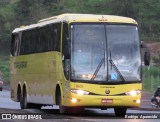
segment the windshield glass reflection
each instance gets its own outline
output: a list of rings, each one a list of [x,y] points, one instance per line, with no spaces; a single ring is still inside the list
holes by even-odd
[[[137,26],[129,25],[113,25],[91,24],[74,24],[76,25],[71,25],[71,60],[71,79],[82,81],[90,81],[95,80],[93,81],[114,82],[119,82],[126,81],[124,82],[133,81],[140,81],[141,79],[140,75],[141,73],[141,63],[140,52],[139,39],[138,30]],[[116,71],[113,67],[112,63],[109,62],[110,58],[112,61],[117,69]],[[102,63],[102,59],[104,59],[103,61]]]
[[[106,42],[105,35],[105,29],[104,25],[76,25],[72,26],[72,34],[73,32],[72,39],[72,58],[71,63],[72,75],[72,79],[76,79],[91,80],[96,69],[101,61],[102,57],[103,59],[105,55]],[[106,70],[103,65],[100,72],[103,72],[100,74],[99,72],[99,77],[96,77],[96,81],[97,80],[101,81],[105,79],[107,75]]]
[[[108,25],[107,27],[106,25],[107,34],[108,48],[108,52],[111,52],[111,54],[109,58],[111,58],[124,78],[126,82],[127,81],[138,81],[142,80],[140,78],[141,67],[140,69],[141,64],[140,55],[140,48],[139,43],[138,30],[136,26],[122,25]],[[109,71],[110,79],[108,80],[115,81],[119,81],[120,79],[119,75],[117,74],[115,70],[111,68],[111,64],[109,64]]]

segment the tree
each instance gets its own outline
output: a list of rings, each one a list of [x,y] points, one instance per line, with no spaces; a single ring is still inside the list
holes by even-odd
[[[159,21],[160,17],[156,15],[159,15],[160,13],[160,8],[159,3],[160,5],[160,0],[153,0],[155,1],[149,0],[143,0],[139,1],[137,0],[137,4],[138,3],[136,7],[138,10],[138,14],[139,14],[138,18],[139,24],[140,22],[142,26],[141,27],[143,28],[141,28],[143,35],[148,37],[151,38],[158,35],[158,33],[160,30],[159,26],[157,25],[159,25]]]
[[[19,23],[23,24],[21,23],[25,24],[29,24],[31,22],[30,15],[30,8],[32,5],[32,1],[30,0],[20,0],[15,4],[17,4],[15,8],[15,12],[16,18],[19,22]]]
[[[54,9],[54,4],[56,4],[58,0],[19,0],[16,4],[15,11],[17,20],[18,20],[21,25],[26,25],[37,22],[40,19],[45,18],[51,16],[50,13],[51,13],[50,10],[53,6]]]
[[[137,10],[135,8],[136,0],[111,0],[107,3],[110,5],[108,5],[111,10],[111,14],[116,15],[129,17],[134,18],[136,18],[137,14]]]

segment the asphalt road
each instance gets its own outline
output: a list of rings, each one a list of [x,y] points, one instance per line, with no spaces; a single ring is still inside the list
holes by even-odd
[[[140,109],[131,109],[127,110],[127,113],[125,117],[127,119],[121,118],[119,118],[115,117],[113,109],[104,110],[96,109],[85,109],[85,110],[82,114],[78,115],[72,115],[74,116],[68,115],[63,115],[59,114],[59,111],[58,106],[48,107],[42,107],[42,109],[41,110],[33,109],[27,109],[21,110],[19,104],[20,103],[13,102],[10,98],[10,92],[5,90],[1,92],[0,93],[0,114],[2,119],[2,113],[4,118],[6,115],[7,114],[11,115],[12,119],[13,120],[7,119],[8,122],[9,121],[17,121],[17,119],[21,121],[28,121],[28,118],[30,122],[35,121],[59,121],[103,121],[108,122],[112,121],[112,122],[116,121],[120,122],[125,120],[126,121],[132,122],[133,118],[134,120],[134,122],[144,121],[145,120],[145,122],[151,122],[156,121],[158,122],[160,118],[160,109],[152,109],[150,103],[150,99],[152,95],[153,94],[147,93],[143,93],[142,96],[142,103]],[[150,117],[150,119],[144,119],[142,118],[145,117]],[[36,118],[36,116],[38,120],[32,120]],[[6,121],[6,120],[0,120],[1,121]]]

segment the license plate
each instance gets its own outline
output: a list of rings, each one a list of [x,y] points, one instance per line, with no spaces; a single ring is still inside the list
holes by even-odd
[[[101,99],[101,103],[113,103],[113,99]]]

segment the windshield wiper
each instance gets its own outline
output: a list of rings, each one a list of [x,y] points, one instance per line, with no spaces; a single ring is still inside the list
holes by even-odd
[[[115,70],[116,70],[123,82],[125,82],[125,80],[123,76],[117,67],[114,63],[112,59],[111,60],[111,56],[109,61],[111,64],[111,66],[113,66]]]
[[[104,58],[102,58],[100,62],[93,75],[91,79],[93,81],[97,75],[101,67],[104,62]]]

